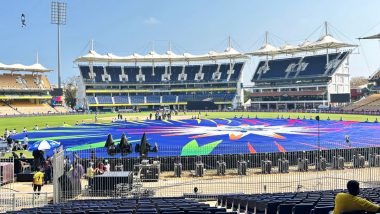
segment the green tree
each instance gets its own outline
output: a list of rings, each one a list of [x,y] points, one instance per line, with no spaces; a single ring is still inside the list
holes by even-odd
[[[77,89],[74,83],[69,83],[65,85],[64,89],[64,93],[65,101],[66,105],[73,109],[76,105],[76,97]]]

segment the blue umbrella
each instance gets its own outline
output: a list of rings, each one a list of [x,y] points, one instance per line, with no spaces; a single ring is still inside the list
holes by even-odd
[[[50,150],[56,148],[60,146],[60,142],[49,140],[43,140],[41,141],[37,141],[32,144],[33,145],[29,147],[30,152],[31,151],[40,150]]]

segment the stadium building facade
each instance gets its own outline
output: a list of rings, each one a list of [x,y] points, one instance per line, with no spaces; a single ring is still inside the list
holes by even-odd
[[[186,109],[189,102],[201,103],[199,101],[211,102],[215,108],[219,110],[234,106],[235,107],[241,105],[242,99],[242,71],[247,57],[230,47],[220,53],[212,52],[202,55],[192,55],[187,53],[180,55],[175,54],[169,51],[162,55],[152,52],[147,55],[143,56],[136,54],[129,56],[121,57],[110,54],[105,55],[101,55],[92,50],[86,55],[76,59],[80,72],[81,79],[85,88],[84,92],[85,102],[90,110],[105,111],[127,109],[148,109],[152,110],[164,107],[168,107],[179,110]]]

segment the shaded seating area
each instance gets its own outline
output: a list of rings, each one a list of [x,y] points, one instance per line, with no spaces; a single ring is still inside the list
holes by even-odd
[[[114,83],[151,83],[149,84],[167,82],[195,82],[193,81],[202,82],[234,82],[238,80],[242,72],[244,62],[238,62],[233,64],[225,63],[220,64],[184,65],[162,66],[124,66],[124,67],[115,65],[111,66],[93,66],[93,73],[91,73],[90,67],[86,65],[80,65],[79,68],[81,76],[84,81],[94,83],[105,83],[109,82]],[[220,72],[220,78],[213,79],[213,74],[217,72]],[[127,81],[121,79],[122,73],[127,77]],[[145,78],[139,80],[138,77],[141,73]],[[233,72],[229,73],[231,65]],[[204,74],[200,79],[199,74]],[[166,74],[166,79],[164,79],[164,74]],[[110,78],[105,78],[108,74]],[[15,85],[18,84],[14,81],[13,81]]]
[[[23,209],[21,211],[13,212],[6,212],[9,213],[23,213],[58,214],[62,213],[81,214],[110,214],[114,213],[133,214],[234,214],[237,212],[227,212],[225,208],[219,208],[210,206],[210,205],[187,199],[180,197],[169,197],[165,198],[153,198],[131,199],[114,199],[92,200],[76,200],[54,205],[47,205],[43,207]]]
[[[253,76],[251,81],[255,82],[255,81],[271,79],[279,79],[284,78],[288,79],[295,78],[309,78],[323,76],[328,76],[332,75],[339,66],[348,56],[348,52],[341,52],[337,53],[332,53],[328,54],[329,60],[328,64],[326,55],[316,55],[301,57],[295,57],[278,59],[274,59],[266,61],[260,61]],[[234,67],[235,70],[240,70],[242,65],[237,63]],[[231,81],[236,78],[235,74],[232,74],[230,79]]]

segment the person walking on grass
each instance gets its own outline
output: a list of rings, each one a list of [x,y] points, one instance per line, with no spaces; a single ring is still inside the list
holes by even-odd
[[[44,173],[43,173],[41,168],[38,168],[38,171],[34,174],[33,179],[33,190],[35,194],[37,190],[37,196],[39,196],[41,191],[42,185],[43,187],[44,177]]]

